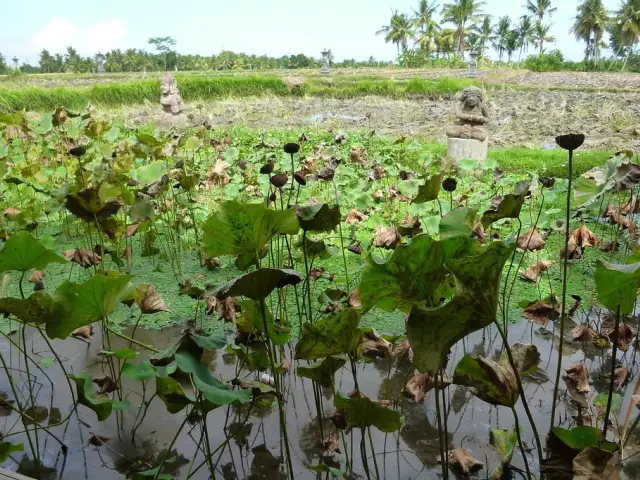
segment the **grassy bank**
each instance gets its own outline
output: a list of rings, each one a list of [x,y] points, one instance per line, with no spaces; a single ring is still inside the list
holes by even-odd
[[[221,98],[272,95],[278,96],[307,95],[337,98],[348,98],[371,95],[399,98],[415,95],[430,95],[434,96],[452,94],[476,82],[467,79],[443,78],[435,80],[413,78],[409,80],[377,79],[373,77],[359,77],[332,79],[324,78],[308,78],[305,84],[291,87],[287,85],[287,80],[276,76],[231,76],[199,77],[187,76],[178,78],[181,95],[185,101],[207,100]],[[157,103],[160,93],[159,82],[155,80],[142,80],[120,83],[99,84],[83,88],[51,88],[29,87],[21,89],[0,88],[0,108],[8,110],[25,110],[47,111],[62,106],[74,109],[84,108],[88,103],[101,107],[117,107],[123,105],[134,105],[148,102]]]

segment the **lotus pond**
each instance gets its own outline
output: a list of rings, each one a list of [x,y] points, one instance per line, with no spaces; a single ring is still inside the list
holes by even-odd
[[[543,169],[545,153],[526,152],[528,166],[539,157],[541,166],[532,172],[501,160],[505,155],[494,151],[483,165],[469,160],[452,165],[435,149],[416,139],[379,137],[374,132],[213,130],[207,125],[183,131],[164,132],[113,124],[90,111],[76,113],[60,109],[51,114],[0,114],[0,237],[0,364],[0,466],[36,478],[228,479],[347,478],[637,478],[639,386],[636,352],[638,321],[635,311],[640,281],[640,245],[636,222],[640,168],[632,151],[616,151],[583,176],[597,155],[581,153],[583,135],[559,136],[554,169]]]

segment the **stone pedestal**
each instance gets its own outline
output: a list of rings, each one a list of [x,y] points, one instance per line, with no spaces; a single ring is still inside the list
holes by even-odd
[[[488,140],[482,141],[471,139],[454,138],[448,137],[448,146],[447,150],[448,156],[455,162],[466,159],[473,159],[479,161],[486,161],[488,150]]]

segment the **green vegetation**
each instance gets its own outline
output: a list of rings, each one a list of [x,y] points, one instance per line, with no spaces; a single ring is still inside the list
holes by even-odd
[[[77,408],[102,423],[114,419],[120,437],[140,442],[139,426],[177,419],[164,452],[139,462],[125,450],[123,477],[175,479],[175,447],[187,439],[187,478],[204,468],[212,475],[237,432],[266,417],[280,430],[275,436],[264,434],[264,448],[281,445],[280,477],[293,479],[298,469],[382,478],[376,449],[388,434],[409,445],[402,432],[416,402],[435,404],[437,441],[445,461],[439,467],[443,479],[451,478],[450,469],[485,468],[466,451],[450,450],[447,428],[456,412],[446,389],[453,388],[505,412],[514,424],[482,434],[499,455],[495,471],[510,470],[514,451],[521,453],[528,478],[541,475],[543,435],[552,435],[549,451],[568,469],[593,450],[602,458],[623,449],[639,421],[631,404],[627,421],[610,428],[612,419],[621,419],[620,361],[632,369],[636,359],[629,325],[640,285],[635,213],[639,211],[640,166],[627,150],[610,158],[599,152],[580,152],[584,135],[558,136],[556,150],[543,152],[520,149],[494,150],[486,161],[463,160],[452,166],[443,156],[442,147],[413,139],[380,137],[373,133],[315,131],[293,136],[291,131],[210,130],[203,126],[175,134],[154,131],[153,126],[132,130],[91,115],[58,109],[53,113],[0,115],[0,315],[0,342],[0,375],[6,379],[1,405],[10,425],[0,442],[0,463],[19,463],[9,454],[23,450],[38,468],[45,468],[45,436],[67,449],[54,427],[67,425]],[[583,404],[592,424],[577,427],[558,421],[553,413],[536,422],[530,393],[543,385],[553,409],[565,413]],[[81,373],[60,354],[77,337],[100,344],[99,378],[89,366]],[[599,349],[608,374],[590,393],[588,365],[562,355],[564,343],[580,349]],[[303,463],[291,452],[305,434],[322,454],[339,449],[349,455]],[[572,395],[562,395],[541,361],[538,336],[559,345],[548,352]],[[145,327],[165,328],[180,325],[168,348],[140,338]],[[361,377],[368,362],[383,373],[379,393]],[[531,323],[531,343],[523,343],[523,331],[509,335],[524,318]],[[295,417],[306,406],[310,431],[301,433]],[[602,183],[578,174],[600,165]],[[285,401],[301,383],[306,402]],[[88,441],[98,449],[113,448],[96,434]],[[27,339],[34,330],[41,345],[37,354]],[[210,364],[219,357],[225,367],[213,372]],[[467,342],[482,333],[480,350]],[[53,369],[63,381],[53,388]],[[152,401],[161,407],[147,418]],[[387,382],[395,368],[399,382]],[[49,387],[40,396],[38,383]],[[598,459],[585,468],[600,468]]]

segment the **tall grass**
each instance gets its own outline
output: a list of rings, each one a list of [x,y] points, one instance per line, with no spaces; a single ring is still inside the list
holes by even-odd
[[[280,96],[303,95],[337,98],[347,98],[373,95],[396,98],[418,95],[435,95],[452,94],[474,83],[469,79],[445,78],[434,80],[415,78],[408,81],[371,77],[327,79],[323,77],[309,78],[302,88],[291,90],[282,78],[269,75],[258,76],[180,76],[178,80],[181,94],[185,101],[194,101],[215,99],[229,97],[241,97],[271,95]],[[14,88],[0,88],[0,110],[25,110],[49,111],[59,107],[78,109],[84,108],[88,103],[104,107],[118,107],[122,105],[134,105],[148,102],[157,103],[160,96],[159,82],[155,80],[140,80],[127,82],[99,84],[83,88],[54,88],[50,89],[36,87]]]

